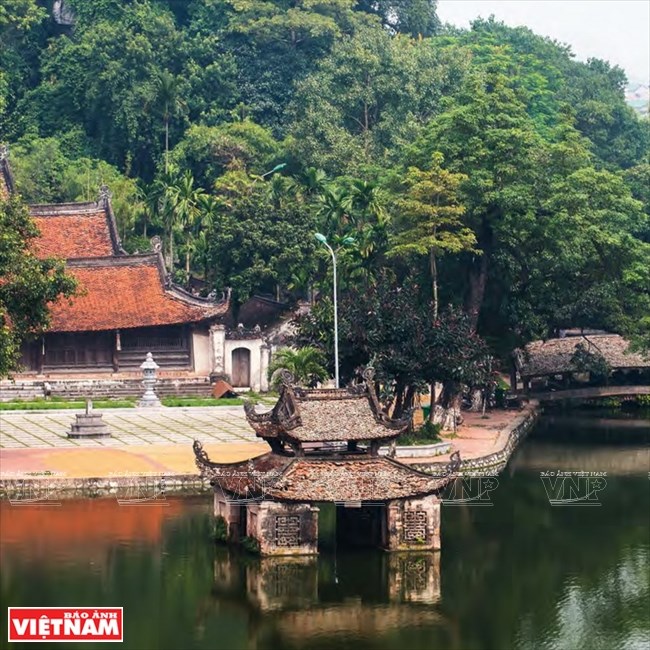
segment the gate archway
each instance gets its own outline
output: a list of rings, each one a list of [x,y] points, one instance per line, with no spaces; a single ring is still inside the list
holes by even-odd
[[[250,387],[250,372],[251,362],[250,358],[251,354],[249,349],[241,347],[242,348],[237,348],[232,351],[232,383],[233,387]]]

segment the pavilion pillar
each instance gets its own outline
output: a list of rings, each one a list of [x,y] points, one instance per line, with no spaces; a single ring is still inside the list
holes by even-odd
[[[226,539],[223,541],[234,542],[239,542],[242,536],[241,532],[243,528],[244,523],[241,519],[246,517],[246,506],[237,501],[235,496],[229,494],[217,486],[214,492],[214,516],[223,518],[226,525]]]
[[[46,341],[45,336],[41,336],[40,346],[38,346],[37,361],[37,372],[39,375],[43,374],[44,365],[46,352]]]
[[[248,503],[246,528],[248,536],[256,539],[259,544],[260,554],[264,556],[273,555],[312,555],[318,553],[318,515],[319,509],[307,503],[292,503],[268,501]]]
[[[209,327],[210,349],[210,357],[211,375],[224,375],[225,371],[224,361],[226,332],[224,324],[214,324]]]
[[[386,524],[384,532],[383,547],[389,551],[424,551],[437,550],[441,548],[440,534],[441,502],[434,494],[419,498],[405,499],[388,501],[386,508]]]
[[[120,331],[118,328],[115,333],[114,345],[112,351],[112,364],[114,373],[119,371],[119,353],[121,350],[121,340]]]

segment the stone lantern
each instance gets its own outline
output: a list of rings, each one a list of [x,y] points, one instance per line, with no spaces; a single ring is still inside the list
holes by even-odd
[[[156,383],[156,374],[159,367],[155,362],[151,353],[148,352],[145,360],[140,367],[143,373],[143,379],[142,383],[145,389],[144,393],[138,404],[139,407],[157,407],[161,406],[161,403],[154,391],[154,387]]]

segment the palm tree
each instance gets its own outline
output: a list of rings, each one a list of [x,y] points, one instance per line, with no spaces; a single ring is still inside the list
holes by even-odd
[[[309,196],[323,194],[325,190],[325,186],[328,180],[325,172],[321,169],[313,167],[309,167],[297,178],[297,182],[301,185],[304,194]]]
[[[216,220],[218,219],[220,203],[215,197],[205,193],[199,196],[198,203],[200,212],[199,216],[195,223],[193,234],[194,240],[194,250],[199,256],[203,270],[203,279],[208,282],[209,264],[208,258],[210,249],[209,232]]]
[[[179,78],[175,76],[167,70],[163,70],[159,75],[156,81],[159,101],[165,128],[165,174],[169,171],[168,157],[169,151],[169,126],[171,117],[184,107],[185,103],[179,92],[180,87]]]
[[[173,167],[161,174],[149,187],[146,201],[150,205],[160,224],[164,230],[164,235],[167,239],[166,254],[166,261],[169,271],[173,273],[174,257],[174,231],[176,227],[175,215],[173,198],[175,193],[173,189],[178,177],[177,169]]]
[[[274,354],[268,369],[268,377],[276,389],[280,379],[277,375],[273,377],[277,370],[286,369],[292,374],[296,382],[301,385],[313,385],[329,376],[325,367],[325,358],[323,352],[313,347],[304,347],[299,349],[287,348],[281,349]]]
[[[168,195],[170,199],[173,216],[171,227],[170,245],[173,240],[173,230],[175,226],[185,234],[185,265],[186,281],[189,285],[190,271],[190,262],[193,249],[193,242],[196,228],[201,225],[201,205],[205,200],[206,194],[203,188],[195,187],[193,175],[187,170],[183,175],[177,178],[175,183],[168,188]]]

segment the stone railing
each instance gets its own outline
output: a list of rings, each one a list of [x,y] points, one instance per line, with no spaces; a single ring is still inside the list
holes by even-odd
[[[71,478],[58,473],[35,477],[24,476],[18,477],[5,472],[0,480],[0,498],[5,498],[17,504],[23,504],[27,501],[49,503],[63,499],[97,497],[112,497],[125,500],[137,493],[141,494],[151,490],[159,501],[163,499],[165,494],[196,494],[212,490],[209,482],[196,475],[171,475],[162,473],[158,476],[114,476],[102,478]]]
[[[539,416],[539,408],[537,404],[530,404],[524,411],[509,427],[506,443],[500,450],[491,454],[477,458],[461,459],[459,474],[468,473],[478,473],[487,471],[494,472],[502,471],[518,444],[531,431]],[[443,473],[447,465],[446,463],[425,463],[411,465],[414,469],[436,475]]]

